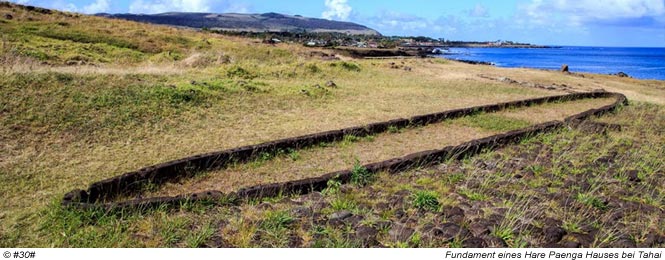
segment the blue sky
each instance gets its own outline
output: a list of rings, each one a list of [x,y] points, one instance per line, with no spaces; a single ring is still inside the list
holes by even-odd
[[[665,0],[485,0],[449,1],[415,0],[406,1],[390,0],[296,0],[290,1],[244,0],[43,0],[13,0],[15,2],[84,13],[156,13],[172,11],[205,12],[230,12],[253,13],[276,12],[360,23],[377,30],[386,35],[419,35],[456,40],[509,40],[539,44],[594,46],[640,46],[665,47]]]

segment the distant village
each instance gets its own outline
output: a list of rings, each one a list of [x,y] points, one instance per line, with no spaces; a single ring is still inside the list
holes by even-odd
[[[214,31],[214,32],[227,35],[240,36],[262,39],[264,43],[271,44],[276,44],[284,42],[293,43],[299,43],[309,47],[346,47],[376,49],[386,49],[403,48],[407,49],[418,48],[426,48],[435,51],[443,51],[447,48],[458,47],[519,48],[550,48],[547,46],[542,46],[503,40],[480,42],[470,41],[453,41],[442,38],[435,39],[430,37],[420,36],[398,36],[356,35],[340,33],[298,32],[248,32],[226,31]]]

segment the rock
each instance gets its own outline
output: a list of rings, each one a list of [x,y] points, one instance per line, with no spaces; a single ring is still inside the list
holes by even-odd
[[[361,225],[362,226],[358,226],[355,230],[355,237],[363,243],[363,247],[373,246],[374,245],[378,244],[377,238],[378,232],[378,230],[374,228],[369,226]]]
[[[379,212],[383,212],[388,210],[390,209],[390,205],[389,207],[388,203],[382,202],[378,202],[374,207],[375,210]]]
[[[543,232],[544,238],[547,243],[555,243],[561,241],[562,238],[566,235],[566,231],[563,228],[550,226],[551,227],[544,227]]]
[[[300,197],[299,199],[303,200],[307,200],[316,201],[321,200],[323,199],[323,195],[319,192],[313,192],[306,195]]]
[[[388,199],[388,203],[392,209],[399,209],[403,208],[403,207],[405,200],[406,197],[404,196],[397,195],[393,195]]]
[[[483,215],[484,217],[484,211],[481,209],[475,208],[471,208],[469,209],[464,211],[466,218],[471,219],[471,220],[481,218]]]
[[[445,223],[439,227],[432,230],[433,235],[437,238],[447,242],[451,241],[455,238],[458,237],[463,238],[467,236],[468,236],[468,231],[465,229],[456,224],[452,223]]]
[[[4,17],[4,19],[8,20],[12,20],[13,18],[14,17],[10,14],[5,14]]]
[[[336,82],[335,84],[331,79],[330,81],[326,82],[325,85],[326,87],[333,88],[337,88]]]
[[[432,231],[432,230],[437,227],[432,223],[429,223],[429,222],[425,224],[420,228],[421,233],[428,233]]]
[[[254,207],[261,210],[268,210],[273,209],[273,207],[270,203],[266,202],[264,202],[260,204]]]
[[[329,204],[328,202],[321,200],[323,201],[318,201],[311,204],[311,209],[314,211],[318,211],[322,209],[327,207]]]
[[[341,222],[345,219],[350,217],[353,215],[350,211],[346,210],[342,210],[344,211],[339,211],[332,214],[328,217],[329,222],[333,223],[336,222]]]
[[[393,225],[388,234],[390,238],[391,238],[395,241],[397,241],[404,242],[409,240],[412,235],[415,231],[414,229],[404,226],[405,225],[395,224],[397,225]]]
[[[464,217],[464,211],[462,208],[458,207],[445,206],[442,210],[442,215],[446,218],[450,218],[456,216],[460,216]]]
[[[223,237],[218,234],[216,234],[212,236],[200,247],[207,248],[228,248],[232,246],[232,245],[227,242],[227,241],[223,239]]]
[[[636,170],[630,170],[626,173],[629,181],[634,182],[641,182],[641,180],[638,175],[638,171]]]
[[[562,243],[557,247],[568,248],[580,248],[581,244],[577,242],[573,241],[567,241]]]
[[[658,239],[658,237],[653,231],[646,235],[646,236],[643,241],[637,246],[641,248],[653,247]]]
[[[505,217],[502,215],[496,214],[492,214],[487,218],[489,222],[492,226],[496,226],[500,224],[504,219]]]
[[[353,227],[358,226],[359,226],[361,221],[364,220],[364,217],[359,215],[354,215],[350,217],[344,219],[344,223]]]
[[[291,210],[291,214],[295,217],[297,218],[301,218],[312,215],[312,211],[310,208],[304,207],[296,207]]]
[[[354,189],[353,187],[348,185],[343,185],[345,186],[341,186],[339,190],[341,192],[339,193],[347,194],[351,193],[355,190]]]
[[[616,75],[614,76],[622,77],[626,77],[630,78],[631,77],[627,74],[623,72],[619,72],[613,75]]]
[[[403,209],[399,209],[395,211],[394,215],[397,219],[401,219],[405,217],[406,215],[406,214]]]
[[[466,248],[483,248],[487,247],[487,243],[482,239],[477,237],[474,237],[464,240],[462,246]]]
[[[633,248],[637,247],[637,244],[632,240],[628,238],[620,238],[612,244],[612,247],[617,248]]]
[[[293,248],[301,247],[303,244],[304,240],[299,236],[295,235],[291,235],[289,238],[289,242],[288,247]]]
[[[563,222],[560,220],[552,218],[546,218],[542,221],[544,226],[559,226],[563,225]]]
[[[490,247],[506,247],[508,246],[504,240],[500,238],[492,236],[486,236],[485,240],[489,248]]]
[[[588,234],[576,233],[569,235],[574,238],[575,242],[576,241],[582,246],[586,248],[590,247],[593,243],[594,241],[594,237]]]
[[[487,221],[481,219],[481,220],[472,223],[469,227],[470,232],[475,236],[480,236],[485,235],[490,233],[489,223],[487,223]]]
[[[569,72],[569,68],[567,64],[563,64],[560,71],[563,72]]]
[[[406,71],[412,71],[412,68],[408,66],[405,66],[404,69]]]

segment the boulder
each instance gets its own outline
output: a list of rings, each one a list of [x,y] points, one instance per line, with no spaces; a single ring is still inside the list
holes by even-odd
[[[623,72],[619,72],[615,74],[613,74],[619,77],[626,77],[630,78],[631,77],[627,74]]]
[[[563,72],[569,72],[569,68],[567,64],[563,64],[560,71]]]
[[[337,88],[336,82],[335,84],[332,80],[329,81],[325,83],[326,87],[333,88]]]
[[[343,211],[339,211],[332,214],[327,218],[332,222],[341,221],[352,216],[353,215],[350,211],[344,210]]]
[[[378,244],[377,238],[378,232],[379,234],[378,230],[370,226],[361,225],[355,229],[355,238],[361,241],[363,245],[363,247],[372,246]]]
[[[405,242],[409,240],[411,236],[415,231],[414,229],[401,225],[397,224],[399,225],[394,225],[390,230],[388,234],[390,238],[394,239],[396,241]]]
[[[548,243],[555,243],[561,241],[561,239],[566,235],[566,231],[563,228],[559,227],[551,226],[543,229],[543,233],[545,241]]]

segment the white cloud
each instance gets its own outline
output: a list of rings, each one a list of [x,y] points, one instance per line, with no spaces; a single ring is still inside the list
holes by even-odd
[[[105,12],[109,10],[109,4],[107,0],[96,0],[95,2],[90,4],[86,6],[82,9],[84,13],[92,14]]]
[[[468,11],[469,16],[476,17],[489,17],[489,13],[486,7],[480,4],[476,4],[474,8]]]
[[[327,10],[322,13],[322,17],[326,19],[332,19],[337,18],[341,20],[347,20],[351,14],[352,8],[347,2],[347,0],[325,0],[325,5]]]
[[[129,9],[129,13],[144,13],[149,14],[169,12],[175,11],[188,12],[210,12],[212,4],[210,0],[145,0],[136,0],[130,4]]]

